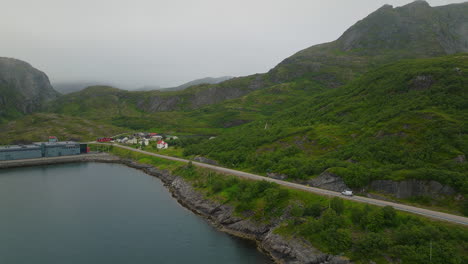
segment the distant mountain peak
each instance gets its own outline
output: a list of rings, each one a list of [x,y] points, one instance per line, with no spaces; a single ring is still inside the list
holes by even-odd
[[[369,54],[379,53],[383,50],[400,50],[417,53],[422,53],[428,55],[438,55],[449,54],[457,52],[467,52],[468,48],[463,45],[467,38],[465,32],[468,25],[468,19],[451,20],[450,16],[457,16],[458,13],[462,14],[467,11],[467,3],[450,6],[438,7],[432,7],[425,1],[416,1],[406,5],[395,8],[385,5],[354,25],[345,32],[338,40],[339,47],[344,51],[355,50],[361,50]],[[447,14],[447,8],[450,8],[450,14]]]
[[[412,7],[431,7],[429,3],[427,1],[423,0],[416,0],[412,2],[406,5],[402,6],[403,7],[407,7],[405,8]]]

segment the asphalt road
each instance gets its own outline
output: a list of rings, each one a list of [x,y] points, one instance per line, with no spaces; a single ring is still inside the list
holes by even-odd
[[[210,169],[215,171],[253,180],[263,180],[276,183],[285,186],[309,192],[332,197],[335,196],[345,199],[379,206],[391,206],[397,210],[404,211],[424,216],[431,218],[464,225],[468,225],[468,218],[466,217],[454,215],[406,205],[359,196],[353,196],[351,197],[342,195],[341,193],[327,190],[279,180],[244,172],[208,164],[192,161],[192,164],[201,167]],[[189,160],[168,156],[153,153],[117,144],[112,144],[113,146],[134,151],[153,156],[165,159],[187,163],[189,162]]]

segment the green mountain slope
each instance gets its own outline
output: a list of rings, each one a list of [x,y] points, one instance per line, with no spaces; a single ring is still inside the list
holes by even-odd
[[[131,108],[142,113],[155,113],[181,111],[186,112],[221,103],[225,101],[240,98],[253,92],[269,89],[274,93],[270,102],[281,102],[294,105],[297,101],[295,97],[307,97],[315,93],[316,89],[335,88],[343,85],[373,68],[405,58],[413,58],[430,57],[468,51],[468,3],[464,3],[432,8],[425,1],[418,1],[408,5],[396,8],[386,5],[355,24],[336,41],[311,47],[300,52],[286,59],[267,73],[235,78],[216,84],[204,84],[192,86],[181,91],[163,92],[159,91],[131,92],[124,91],[109,93],[118,102],[107,115],[118,119],[120,123],[135,122],[134,115],[119,114],[114,110],[124,104],[126,108]],[[52,109],[56,113],[78,114],[64,106],[64,102],[72,103],[74,107],[89,112],[102,112],[89,109],[99,107],[98,99],[90,100],[89,90],[62,97]],[[255,115],[239,116],[229,111],[230,120],[218,122],[216,117],[212,126],[223,127],[238,124],[254,119]],[[151,116],[137,121],[140,127],[148,127],[145,123]],[[295,82],[290,87],[286,85],[271,87],[283,83]],[[286,90],[294,90],[288,95],[283,92]],[[314,85],[315,89],[310,89],[310,83]],[[298,85],[298,79],[305,85]],[[105,89],[97,94],[110,91]],[[281,98],[273,98],[281,93]],[[88,115],[93,118],[97,116]]]
[[[373,179],[433,179],[450,185],[464,193],[468,193],[467,163],[459,163],[454,159],[468,152],[467,122],[468,118],[468,54],[460,54],[447,57],[403,61],[376,69],[340,88],[316,93],[302,103],[246,125],[228,131],[215,139],[191,146],[186,149],[186,154],[201,154],[217,160],[228,166],[247,169],[261,173],[274,172],[287,174],[291,179],[304,180],[319,174],[328,169],[343,177],[348,185],[355,188],[365,186]]]

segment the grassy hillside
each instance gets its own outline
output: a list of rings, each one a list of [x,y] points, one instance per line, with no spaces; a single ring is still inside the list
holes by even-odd
[[[47,141],[49,136],[56,136],[63,141],[68,140],[87,141],[96,139],[96,137],[115,135],[123,132],[127,132],[129,130],[105,124],[100,122],[90,121],[82,118],[55,114],[37,113],[6,123],[6,124],[0,126],[0,144],[11,144],[17,142],[24,142]]]
[[[274,172],[287,174],[291,179],[306,179],[319,174],[327,169],[343,177],[350,187],[361,187],[367,185],[372,179],[392,179],[399,180],[407,178],[432,179],[451,185],[463,193],[468,193],[467,163],[456,163],[455,158],[460,155],[466,155],[468,150],[467,121],[468,54],[460,54],[446,57],[403,61],[374,70],[338,89],[316,92],[308,97],[301,103],[270,115],[263,111],[262,118],[241,127],[232,129],[212,140],[186,148],[186,154],[198,154],[208,156],[229,166],[251,170],[259,173]],[[266,103],[270,95],[261,91],[252,98],[248,95],[243,101],[257,100]],[[259,105],[260,113],[263,106]]]

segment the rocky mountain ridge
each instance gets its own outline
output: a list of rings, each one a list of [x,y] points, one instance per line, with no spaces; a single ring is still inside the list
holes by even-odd
[[[48,76],[44,73],[35,68],[28,63],[17,59],[0,57],[0,87],[1,91],[0,96],[0,118],[4,117],[4,118],[20,114],[29,114],[42,108],[48,102],[59,97],[59,93],[52,88]]]
[[[183,90],[192,86],[194,86],[204,84],[217,84],[224,81],[234,78],[235,77],[229,76],[221,76],[223,77],[219,77],[213,78],[215,77],[209,77],[197,79],[183,84],[175,87],[161,88],[157,89],[159,90],[164,91],[178,91]]]

